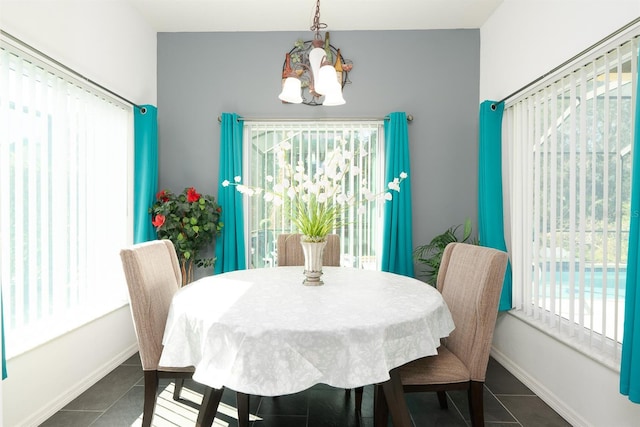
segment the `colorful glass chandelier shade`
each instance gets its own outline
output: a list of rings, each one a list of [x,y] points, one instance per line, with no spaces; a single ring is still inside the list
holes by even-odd
[[[342,57],[341,52],[330,44],[329,32],[326,32],[324,38],[320,34],[320,29],[324,29],[328,26],[320,21],[320,0],[317,0],[314,20],[311,30],[315,32],[313,40],[307,41],[298,40],[290,51],[286,53],[282,71],[282,90],[278,97],[284,103],[302,104],[315,106],[320,105],[331,106],[342,105],[346,103],[343,97],[342,90],[346,84],[351,83],[347,75],[352,67],[352,62]]]

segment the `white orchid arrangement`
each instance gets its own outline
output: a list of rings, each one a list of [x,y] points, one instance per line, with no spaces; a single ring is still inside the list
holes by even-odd
[[[235,186],[240,193],[249,196],[261,196],[267,201],[278,207],[290,202],[290,208],[286,212],[292,222],[307,241],[317,242],[325,240],[327,235],[335,228],[342,225],[341,214],[354,205],[358,205],[358,215],[366,210],[365,204],[379,199],[392,200],[392,191],[400,192],[400,185],[407,177],[407,173],[403,172],[387,184],[387,189],[376,194],[370,191],[366,179],[361,177],[361,170],[356,159],[365,157],[367,153],[363,146],[355,153],[338,147],[328,152],[322,165],[313,173],[307,170],[303,161],[299,160],[294,168],[286,159],[286,152],[292,148],[288,141],[283,141],[276,146],[275,150],[279,172],[278,180],[272,176],[266,176],[266,181],[272,185],[269,189],[244,185],[240,176],[234,177],[233,182],[226,180],[221,183],[223,187]],[[358,183],[356,188],[349,190],[346,181]]]

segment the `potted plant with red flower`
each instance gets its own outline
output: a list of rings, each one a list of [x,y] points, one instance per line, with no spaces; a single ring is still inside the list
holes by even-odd
[[[155,202],[149,210],[151,214],[152,223],[155,228],[159,239],[168,239],[173,242],[181,265],[183,285],[191,282],[193,277],[193,266],[206,268],[214,265],[215,257],[199,258],[200,253],[213,243],[214,237],[220,233],[223,225],[220,221],[221,208],[215,201],[213,196],[200,194],[191,186],[178,195],[165,189],[157,193]]]

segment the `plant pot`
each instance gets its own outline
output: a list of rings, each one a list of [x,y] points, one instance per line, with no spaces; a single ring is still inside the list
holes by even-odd
[[[303,282],[304,285],[315,286],[323,285],[325,283],[321,280],[322,272],[323,255],[326,244],[326,240],[321,242],[309,242],[301,239],[300,243],[303,251],[305,261],[304,268],[304,274],[305,278]]]

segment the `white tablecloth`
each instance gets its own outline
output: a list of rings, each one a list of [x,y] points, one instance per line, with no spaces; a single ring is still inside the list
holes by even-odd
[[[194,380],[215,388],[226,386],[234,390],[254,395],[273,396],[299,392],[321,382],[342,389],[383,382],[389,379],[389,371],[412,360],[437,353],[440,338],[448,335],[454,327],[450,313],[440,294],[432,287],[420,281],[395,274],[339,267],[323,267],[324,286],[312,287],[302,285],[302,267],[280,267],[276,268],[244,270],[203,278],[179,290],[172,302],[163,341],[164,345],[160,366],[195,366]]]

